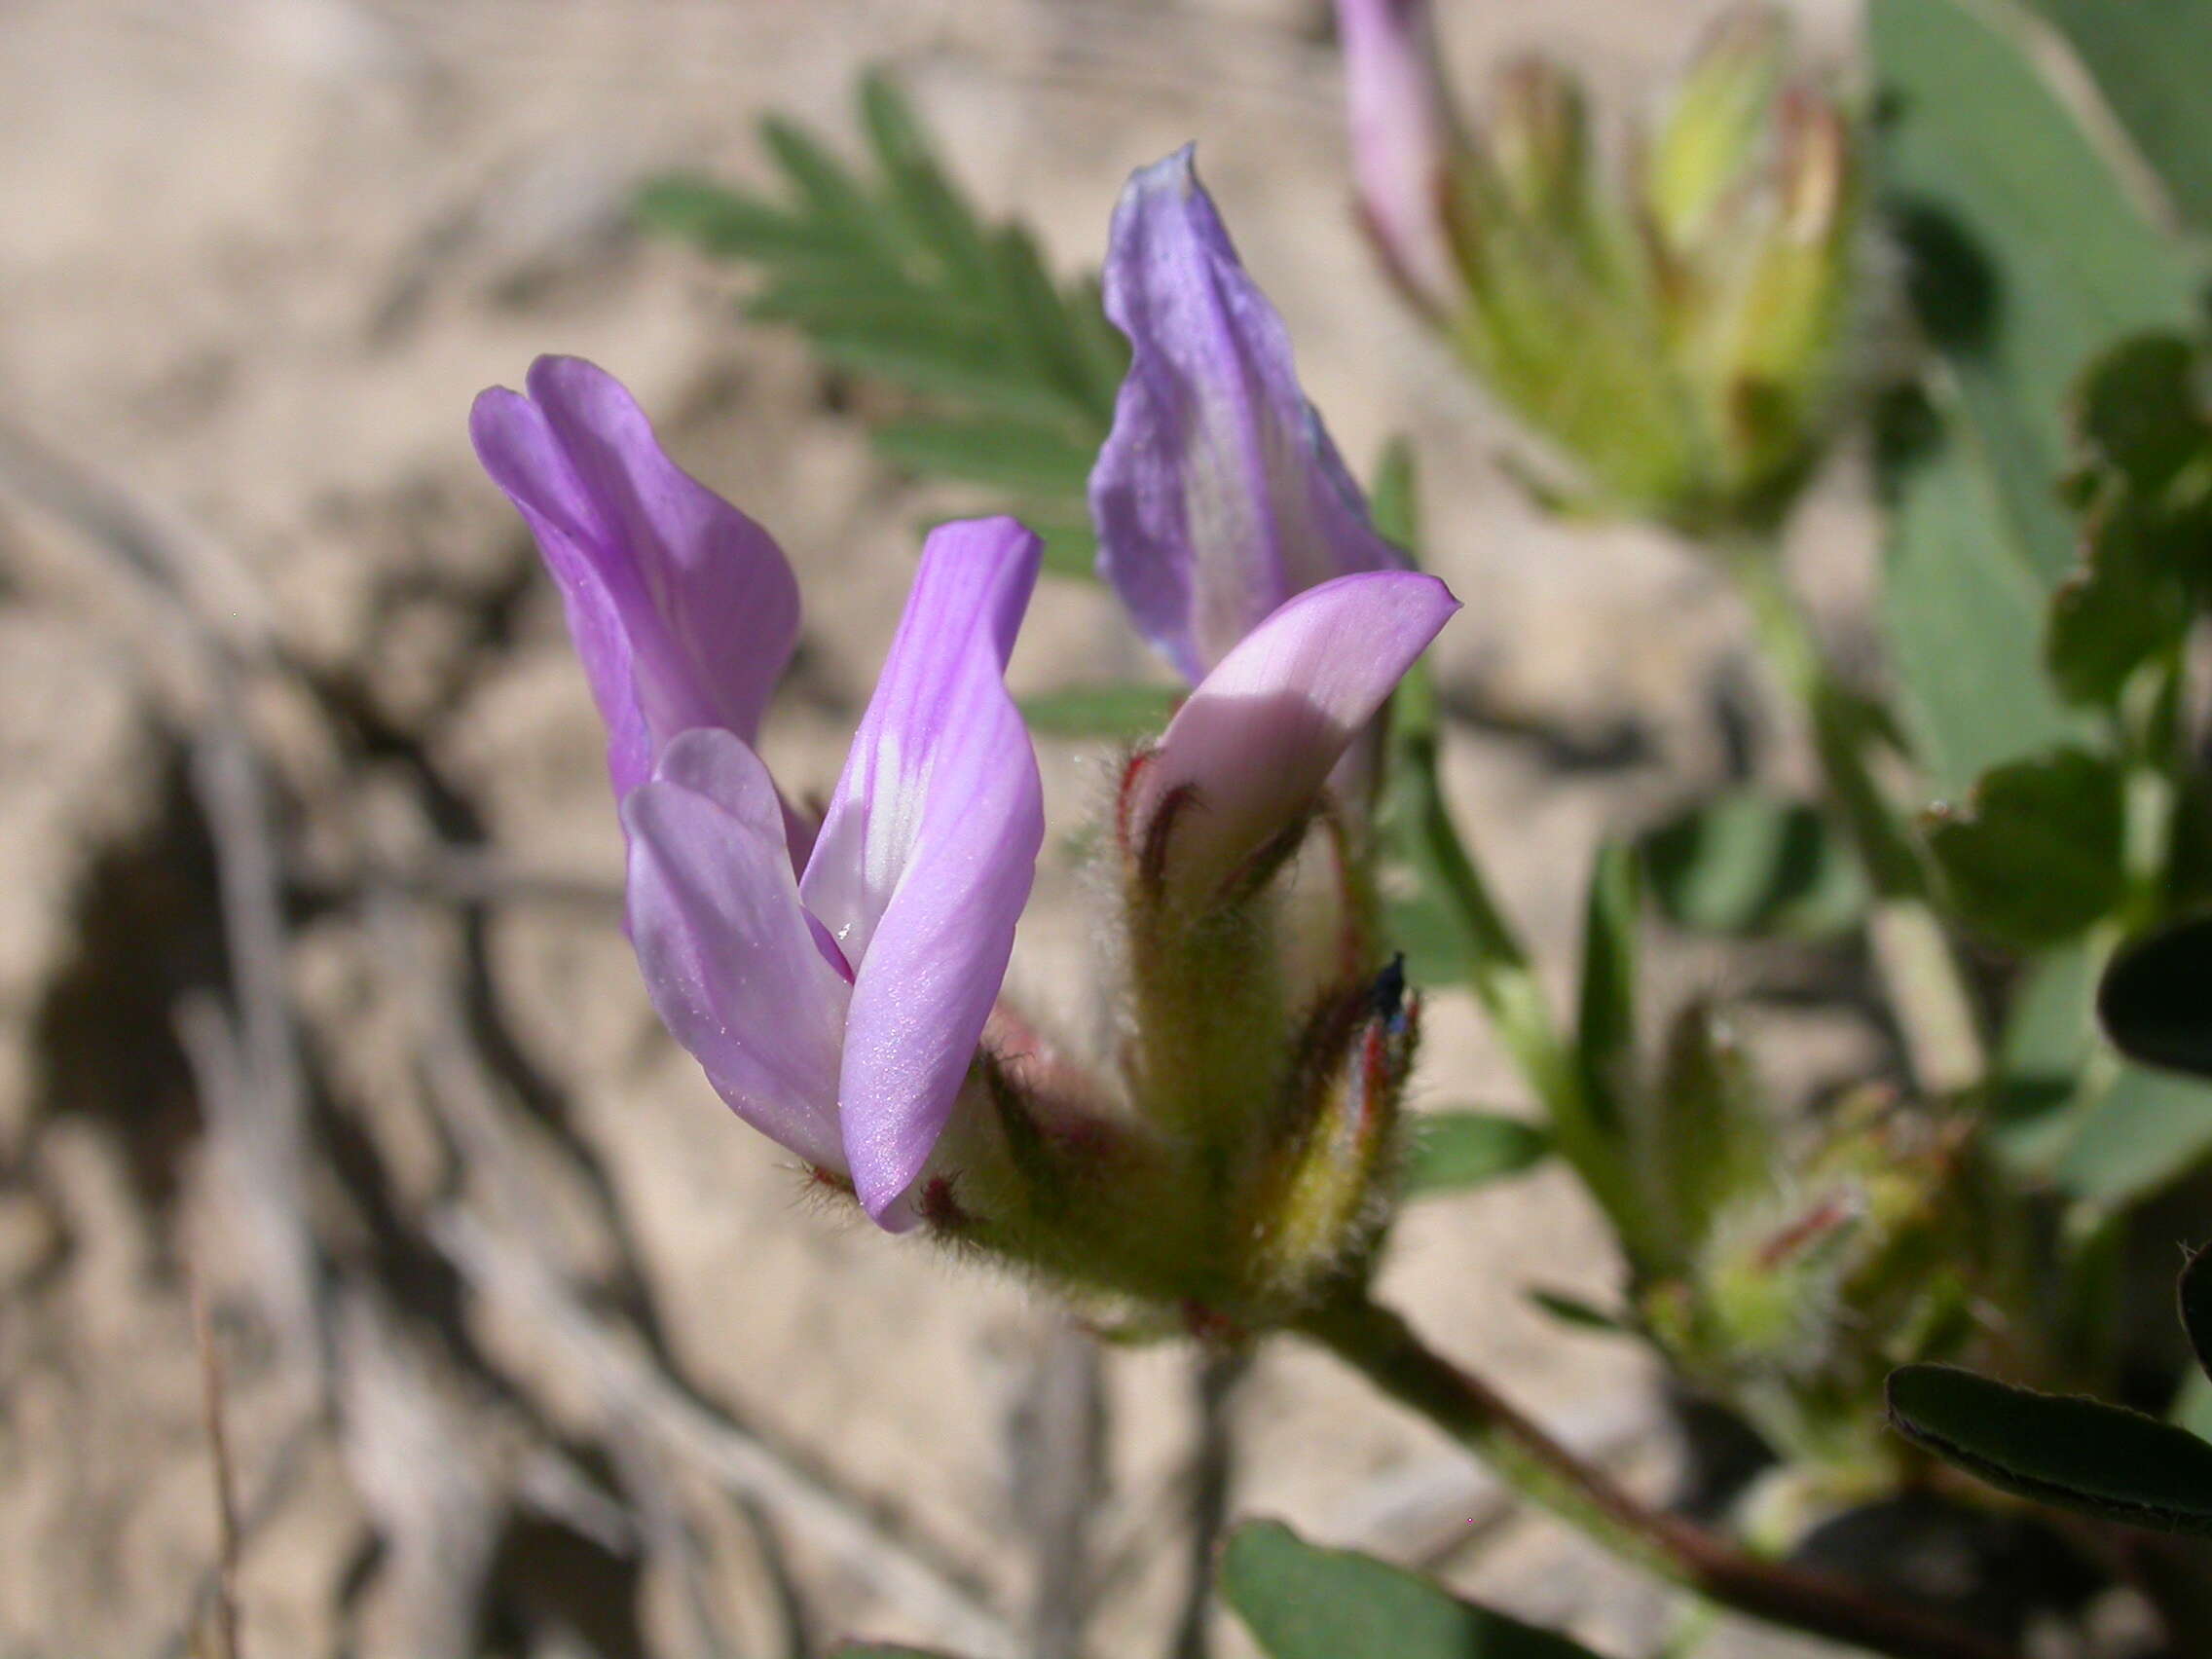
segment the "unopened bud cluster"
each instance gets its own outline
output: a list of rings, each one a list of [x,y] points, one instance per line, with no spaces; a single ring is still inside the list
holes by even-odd
[[[1938,1119],[1875,1088],[1836,1102],[1808,1145],[1786,1145],[1759,1112],[1749,1071],[1714,1014],[1700,1007],[1678,1025],[1659,1088],[1678,1090],[1724,1086],[1731,1102],[1717,1118],[1709,1103],[1673,1101],[1663,1109],[1677,1124],[1704,1119],[1710,1129],[1706,1151],[1729,1153],[1673,1213],[1680,1226],[1664,1260],[1651,1262],[1637,1301],[1642,1325],[1686,1377],[1741,1410],[1768,1440],[1839,1498],[1859,1498],[1895,1482],[1899,1445],[1881,1428],[1882,1381],[1899,1363],[1957,1357],[1970,1350],[1994,1315],[1985,1299],[2003,1276],[1966,1123]]]
[[[1595,152],[1580,86],[1544,60],[1515,62],[1496,78],[1479,127],[1462,119],[1441,78],[1426,0],[1339,0],[1349,86],[1355,166],[1367,224],[1399,284],[1453,344],[1486,387],[1542,441],[1561,475],[1538,486],[1570,507],[1655,519],[1701,535],[1767,525],[1804,478],[1832,424],[1851,307],[1862,193],[1856,134],[1833,97],[1792,69],[1784,15],[1764,3],[1738,8],[1713,30],[1655,127],[1609,159]]]

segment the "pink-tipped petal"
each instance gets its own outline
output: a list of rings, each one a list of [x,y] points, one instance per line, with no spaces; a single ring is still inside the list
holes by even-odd
[[[703,728],[681,734],[665,750],[651,779],[632,792],[622,809],[631,846],[626,919],[651,1001],[673,1036],[697,1058],[719,1093],[749,1123],[819,1168],[843,1170],[844,1154],[834,1110],[840,1041],[850,990],[801,906],[787,849],[782,806],[763,763],[742,741],[726,730]]]
[[[547,356],[532,365],[527,396],[498,387],[481,394],[470,414],[471,435],[483,465],[524,516],[562,593],[568,618],[609,735],[609,767],[618,797],[645,782],[659,754],[681,731],[719,726],[750,743],[796,643],[799,596],[790,568],[765,531],[668,460],[639,405],[610,375],[582,359]]]
[[[1430,0],[1337,0],[1338,26],[1345,62],[1351,163],[1360,203],[1369,227],[1399,279],[1427,305],[1442,312],[1452,305],[1456,279],[1442,210],[1446,176],[1454,135],[1454,120],[1440,67]]]
[[[1381,571],[1341,577],[1298,594],[1252,632],[1205,678],[1177,712],[1137,779],[1132,823],[1141,837],[1162,808],[1170,809],[1160,873],[1172,903],[1201,904],[1312,806],[1333,767],[1459,605],[1440,579],[1414,571]]]
[[[800,885],[806,903],[843,948],[856,969],[837,1096],[848,1163],[861,1200],[876,1219],[894,1225],[904,1212],[893,1206],[921,1171],[953,1107],[1001,985],[1043,839],[1042,796],[1034,751],[1003,679],[1006,658],[1037,575],[1042,547],[1034,535],[1010,519],[941,526],[929,539],[911,597]]]
[[[1114,424],[1090,479],[1090,501],[1100,542],[1099,564],[1147,639],[1194,682],[1292,594],[1334,576],[1402,565],[1401,557],[1370,525],[1361,494],[1298,384],[1283,321],[1243,269],[1186,149],[1131,176],[1115,212],[1104,275],[1105,309],[1132,345],[1131,366],[1119,394]]]

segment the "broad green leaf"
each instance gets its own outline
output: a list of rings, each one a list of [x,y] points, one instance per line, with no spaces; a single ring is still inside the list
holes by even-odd
[[[2097,1009],[2114,1045],[2147,1065],[2165,1067],[2212,1079],[2212,917],[2199,917],[2174,925],[2127,946],[2110,964],[2098,992]]]
[[[1972,929],[2020,950],[2050,946],[2082,934],[2113,910],[2123,897],[2125,818],[2122,782],[2117,765],[2077,749],[2061,749],[2001,766],[1984,775],[1962,804],[1934,806],[1923,818],[1927,840],[1948,901]]]
[[[2058,1162],[2056,1175],[2060,1188],[2075,1198],[2103,1206],[2119,1206],[2149,1196],[2212,1161],[2212,1084],[2134,1066],[2122,1066],[2109,1086],[2087,1099],[2074,1114],[2072,1137]]]
[[[1240,1527],[1232,1536],[1222,1555],[1219,1583],[1224,1599],[1242,1620],[1268,1659],[1593,1659],[1586,1649],[1565,1638],[1459,1601],[1424,1578],[1365,1556],[1314,1547],[1278,1523],[1261,1522]]]
[[[2167,1423],[2097,1401],[2040,1394],[1944,1366],[1910,1366],[1891,1375],[1888,1401],[1894,1425],[1917,1444],[2001,1490],[2043,1502],[2159,1530],[2212,1533],[2212,1446]]]
[[[2212,108],[2206,107],[2205,89],[2212,84],[2212,11],[2199,0],[2032,0],[2037,10],[2063,33],[2097,83],[2103,98],[2158,176],[2173,206],[2198,228],[2212,230]]]
[[[2078,721],[2061,707],[2043,671],[2046,592],[2024,558],[1977,451],[1961,435],[1955,416],[1925,438],[1893,474],[1896,496],[1882,592],[1882,618],[1899,688],[1899,703],[1912,750],[1936,794],[1962,794],[1984,771],[2028,753],[2067,741],[2079,731]]]
[[[2116,705],[2135,671],[2148,661],[2179,650],[2192,619],[2189,597],[2176,582],[2161,579],[2144,568],[2148,561],[2137,530],[2125,525],[2108,528],[2093,538],[2090,560],[2054,592],[2050,612],[2046,655],[2053,682],[2070,703]]]
[[[1646,834],[1640,844],[1648,883],[1662,914],[1677,926],[1703,932],[1827,939],[1846,933],[1862,918],[1869,895],[1863,872],[1848,842],[1815,808],[1745,789],[1727,792],[1696,806]]]
[[[2068,392],[2093,353],[2119,334],[2185,324],[2193,311],[2193,273],[2174,243],[2147,219],[2052,81],[2013,0],[1871,0],[1867,31],[1889,119],[1880,136],[1883,197],[1904,239],[1916,310],[1955,373],[1963,412],[2030,569],[2045,584],[2056,579],[2070,563],[2070,536],[2050,492],[2067,455],[2063,416]]]
[[[1153,735],[1164,727],[1182,694],[1181,688],[1143,684],[1109,684],[1067,687],[1020,699],[1019,707],[1033,733],[1070,739],[1111,739],[1126,741]]]
[[[2207,1380],[2212,1380],[2212,1250],[2198,1249],[2193,1253],[2178,1281],[2177,1296],[2179,1314],[2200,1371]]]
[[[1550,1136],[1537,1124],[1505,1115],[1470,1110],[1423,1111],[1411,1119],[1404,1195],[1409,1198],[1459,1192],[1523,1173],[1544,1160],[1551,1151]]]

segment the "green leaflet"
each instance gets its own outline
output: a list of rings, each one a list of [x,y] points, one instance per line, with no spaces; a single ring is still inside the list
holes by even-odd
[[[1279,1523],[1261,1522],[1238,1528],[1222,1554],[1219,1582],[1223,1597],[1243,1621],[1268,1659],[1593,1659],[1588,1650],[1567,1639],[1457,1600],[1425,1579],[1368,1557],[1310,1546]]]
[[[1421,1111],[1411,1118],[1404,1195],[1413,1198],[1457,1193],[1520,1174],[1541,1162],[1551,1152],[1550,1136],[1536,1124],[1501,1114],[1471,1110]]]
[[[2029,950],[2060,943],[2084,932],[2118,906],[2124,894],[2125,816],[2120,772],[2114,762],[2074,748],[2060,748],[1997,767],[1984,774],[1961,805],[1934,807],[1925,817],[1928,843],[1949,903],[1972,929],[2015,948]]]
[[[1918,1445],[2002,1490],[2053,1505],[2159,1530],[2212,1533],[2212,1446],[2170,1424],[2094,1400],[2040,1394],[1949,1367],[1918,1365],[1903,1368],[1890,1377],[1889,1401],[1893,1424]]]
[[[1660,911],[1675,925],[1702,932],[1826,939],[1844,935],[1862,920],[1868,901],[1867,881],[1854,849],[1821,812],[1804,802],[1775,798],[1751,789],[1737,789],[1704,800],[1642,836],[1639,844],[1647,880]]]

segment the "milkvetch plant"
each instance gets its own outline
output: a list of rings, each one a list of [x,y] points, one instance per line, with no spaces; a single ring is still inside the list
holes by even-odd
[[[1509,66],[1478,103],[1454,96],[1426,0],[1339,0],[1349,199],[1391,284],[1534,443],[1521,474],[1551,506],[1656,522],[1726,573],[1818,764],[1818,790],[1788,797],[1742,777],[1602,851],[1591,873],[1576,999],[1565,1012],[1456,826],[1441,769],[1456,701],[1419,660],[1459,607],[1414,557],[1511,556],[1420,534],[1403,447],[1363,493],[1297,382],[1288,328],[1243,265],[1187,149],[1135,172],[1114,212],[1098,280],[1055,278],[1026,232],[969,203],[888,80],[863,85],[861,166],[781,119],[763,129],[780,194],[664,179],[644,211],[760,276],[746,306],[871,388],[856,405],[887,461],[1007,509],[930,532],[906,612],[821,822],[766,775],[754,745],[796,635],[796,582],[766,533],[669,463],[628,395],[590,366],[552,358],[478,406],[478,450],[536,535],[600,705],[629,854],[629,930],[655,1008],[726,1101],[883,1227],[1027,1272],[1111,1331],[1243,1346],[1280,1332],[1319,1345],[1628,1561],[1716,1604],[1883,1654],[1996,1659],[2058,1607],[2026,1595],[1962,1623],[1897,1594],[1886,1557],[1853,1579],[1772,1559],[1930,1498],[1969,1541],[1995,1487],[2110,1523],[2204,1530],[2202,1442],[2076,1395],[2153,1406],[2183,1377],[2169,1332],[2129,1320],[2138,1204],[2212,1160],[2212,1087],[2140,1062],[2208,1069],[2192,985],[2212,888],[2212,793],[2190,652],[2212,592],[2212,424],[2196,250],[2170,230],[2206,202],[2182,134],[2208,125],[2129,78],[2147,61],[2212,67],[2183,10],[2020,0],[1871,0],[1865,95],[1807,68],[1776,8],[1727,9],[1645,126],[1602,145],[1574,76],[1535,57]],[[1555,1311],[1645,1345],[1673,1382],[1751,1428],[1774,1458],[1707,1530],[1627,1494],[1375,1300],[1375,1271],[1400,1204],[1554,1158],[1576,1175],[1618,1244],[1618,1296]],[[1386,1568],[1258,1527],[1230,1545],[1221,1585],[1272,1659],[1578,1652]],[[1032,735],[1116,744],[1088,858],[1110,1044],[1089,1052],[1016,1006],[1004,980],[1043,837]],[[1827,454],[1872,452],[1886,537],[1875,672],[1838,671],[1781,557],[1791,509]],[[1653,926],[1773,942],[1877,1056],[1854,1074],[1783,1089],[1753,1060],[1764,955],[1727,977],[1748,996],[1674,995],[1641,948]],[[1084,685],[1016,705],[1004,670],[1038,575],[1103,579],[1177,684]],[[1409,1111],[1424,995],[1472,991],[1538,1115]],[[2140,1580],[2179,1653],[2208,1637],[2177,1556]],[[2094,985],[2123,939],[2150,932],[2109,981],[2115,1051],[2093,1029]],[[2044,1535],[2098,1571],[2135,1549],[2080,1530]],[[2190,1269],[2184,1327],[2201,1348],[2212,1274]],[[2200,1380],[2172,1408],[2212,1428]]]

